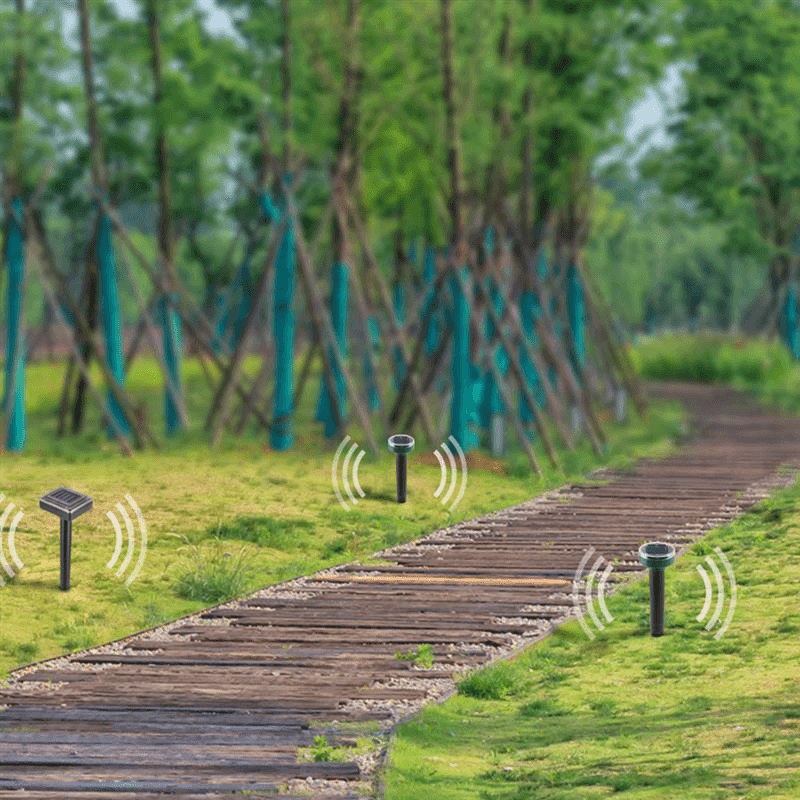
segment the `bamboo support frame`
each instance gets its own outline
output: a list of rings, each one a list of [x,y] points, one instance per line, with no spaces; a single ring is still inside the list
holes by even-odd
[[[261,300],[266,294],[268,279],[271,274],[270,265],[273,265],[278,249],[278,245],[286,227],[285,218],[278,226],[268,251],[254,297],[238,341],[217,389],[205,422],[206,431],[212,430],[212,446],[217,446],[221,439],[223,429],[229,416],[233,384],[239,377],[241,365],[246,352],[247,341],[254,326]]]
[[[378,293],[389,323],[389,329],[395,346],[398,347],[406,374],[410,376],[411,386],[416,396],[420,411],[423,428],[427,437],[432,443],[435,437],[435,433],[431,414],[423,395],[416,375],[409,372],[409,357],[405,338],[396,316],[388,289],[369,245],[363,225],[356,212],[351,198],[343,192],[342,197],[361,246],[364,257],[378,287]]]

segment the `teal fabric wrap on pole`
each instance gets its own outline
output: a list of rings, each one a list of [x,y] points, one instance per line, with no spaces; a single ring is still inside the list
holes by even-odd
[[[398,281],[394,286],[394,309],[397,320],[402,329],[405,322],[405,288]],[[395,388],[399,391],[402,386],[405,376],[405,367],[402,355],[402,351],[399,346],[395,346],[394,351],[394,378]]]
[[[280,212],[273,202],[270,196],[266,191],[262,191],[259,197],[259,199],[262,211],[267,220],[274,223],[279,221],[281,216]]]
[[[380,403],[376,380],[372,367],[372,363],[365,352],[364,359],[364,370],[365,384],[367,387],[369,410],[375,410],[379,407]],[[364,348],[370,348],[374,355],[377,351],[379,346],[380,334],[378,322],[375,316],[371,315],[367,319],[368,331],[368,337]]]
[[[6,241],[5,256],[8,274],[6,323],[7,329],[7,339],[3,404],[7,428],[4,433],[8,451],[23,451],[26,437],[25,396],[25,343],[22,325],[24,273],[23,216],[22,201],[15,197],[11,204]]]
[[[242,263],[237,270],[230,287],[217,295],[216,319],[213,344],[216,353],[230,354],[237,344],[249,312],[252,300],[252,278],[249,265],[252,253],[252,247],[248,247]]]
[[[280,245],[276,263],[274,285],[274,309],[273,318],[276,359],[273,422],[270,434],[270,442],[273,449],[282,451],[290,448],[293,442],[292,427],[292,406],[294,351],[294,327],[293,300],[295,269],[295,256],[294,233],[291,218],[287,215],[286,223]]]
[[[409,244],[408,251],[408,259],[409,263],[415,267],[417,267],[417,243],[415,239]]]
[[[533,292],[527,291],[520,296],[520,309],[523,332],[528,341],[533,348],[538,347],[538,339],[535,324],[540,312],[538,299]],[[521,343],[519,347],[520,362],[526,382],[538,407],[545,407],[546,399],[539,374],[527,355],[527,348]],[[520,393],[520,414],[523,422],[531,422],[533,418],[533,413],[523,395]]]
[[[179,295],[175,293],[169,298],[163,295],[160,300],[164,358],[169,380],[178,393],[182,393],[181,372],[182,339],[181,322],[179,316],[173,308],[179,301]],[[166,432],[169,437],[179,431],[182,425],[176,404],[169,390],[165,387],[165,408]]]
[[[453,342],[452,347],[452,386],[450,432],[465,452],[467,443],[467,428],[470,406],[471,380],[469,358],[469,309],[467,300],[455,275],[450,280],[453,300],[452,309]],[[462,267],[462,273],[465,277],[469,274]]]
[[[229,299],[229,290],[216,288],[214,298],[215,322],[214,329],[214,337],[212,341],[213,352],[218,355],[224,352],[227,356],[228,348],[226,340]]]
[[[103,327],[107,365],[110,372],[119,384],[124,384],[124,367],[119,296],[110,220],[107,214],[103,213],[100,219],[97,242],[97,259],[102,303]],[[127,435],[131,432],[128,422],[110,387],[108,393],[108,411],[121,432]],[[107,431],[110,438],[114,437],[114,426],[109,424]]]
[[[425,309],[425,313],[428,313],[431,305],[434,301],[434,286],[436,279],[436,271],[435,250],[431,247],[427,247],[425,253],[423,277],[424,284],[427,288],[427,296]],[[425,334],[425,353],[429,355],[433,354],[437,349],[439,341],[439,311],[432,314],[429,318]]]
[[[491,424],[491,418],[497,411],[495,404],[495,396],[497,389],[491,370],[487,367],[484,374],[481,367],[483,359],[479,357],[479,363],[473,365],[472,369],[475,382],[473,391],[474,395],[475,422],[482,428],[487,429]],[[490,260],[494,252],[495,239],[494,228],[490,225],[485,230],[483,246],[486,263]],[[484,331],[487,344],[491,345],[492,340],[496,337],[496,332],[488,312],[484,312]],[[476,305],[481,303],[482,296],[476,284],[474,288],[473,300]],[[488,290],[492,291],[493,287],[490,283]]]
[[[797,297],[796,288],[794,283],[790,282],[787,288],[787,292],[784,307],[783,321],[784,325],[784,337],[787,345],[794,359],[800,358],[800,343],[798,340],[798,320]]]
[[[337,261],[332,268],[330,308],[332,326],[342,357],[346,358],[347,348],[348,271],[347,265]],[[329,438],[336,436],[340,431],[327,383],[323,374],[318,406],[317,419],[323,421],[325,434]],[[329,359],[332,364],[336,394],[336,407],[342,420],[346,415],[346,398],[344,377],[333,355],[332,349],[328,347]]]
[[[575,266],[571,264],[568,269],[567,276],[567,309],[571,335],[572,345],[570,352],[573,365],[578,371],[582,371],[586,361],[585,340],[585,328],[584,295],[583,288],[578,271]]]
[[[487,369],[484,379],[480,408],[481,427],[489,428],[493,416],[503,413],[503,406],[499,390],[491,370]],[[503,305],[502,298],[496,283],[493,279],[488,279],[487,284],[490,298],[494,309],[501,320],[503,315]],[[502,345],[495,355],[495,363],[501,374],[505,375],[508,368],[508,358]],[[493,344],[498,335],[495,327],[491,318],[487,313],[485,323],[486,342]]]

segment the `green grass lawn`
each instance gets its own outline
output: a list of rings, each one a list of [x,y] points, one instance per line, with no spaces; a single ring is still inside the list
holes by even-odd
[[[653,405],[647,424],[636,420],[624,427],[608,422],[609,448],[602,463],[584,442],[574,453],[563,453],[563,471],[547,470],[543,477],[532,475],[521,449],[512,448],[503,463],[478,452],[471,456],[468,491],[454,513],[447,512],[433,495],[439,481],[439,469],[427,443],[420,441],[409,463],[409,503],[400,506],[394,502],[394,457],[386,450],[378,459],[365,458],[359,475],[367,496],[351,511],[341,509],[331,488],[331,460],[337,442],[326,442],[312,419],[319,382],[317,372],[298,413],[295,448],[282,454],[268,449],[266,435],[252,428],[241,438],[228,437],[212,452],[201,426],[212,395],[196,360],[185,360],[183,376],[193,428],[152,450],[125,459],[100,429],[100,418],[92,403],[87,408],[86,434],[55,440],[56,413],[64,365],[36,364],[29,366],[27,386],[28,440],[24,454],[0,456],[0,512],[10,501],[26,513],[16,532],[16,549],[26,568],[0,589],[0,678],[18,665],[98,644],[174,619],[223,600],[330,565],[362,559],[383,548],[414,539],[446,525],[518,502],[582,474],[601,463],[624,464],[639,456],[666,453],[682,429],[682,413],[675,405]],[[72,590],[59,591],[59,520],[38,508],[39,496],[63,485],[94,497],[94,510],[74,522]],[[113,511],[125,527],[115,504],[121,502],[139,528],[125,495],[130,495],[141,509],[150,539],[142,571],[129,588],[124,585],[132,567],[119,577],[106,565],[115,549],[116,534],[105,512]],[[126,380],[135,399],[146,404],[151,427],[163,441],[163,383],[152,359],[138,358]],[[247,360],[246,372],[256,373],[258,357]]]
[[[793,485],[695,544],[667,573],[666,636],[649,637],[648,580],[635,580],[611,597],[608,604],[615,620],[591,642],[574,620],[510,662],[499,663],[463,681],[458,695],[441,705],[426,708],[414,720],[399,727],[385,775],[386,800],[476,800],[585,800],[603,797],[738,800],[744,799],[795,800],[800,796],[800,486]],[[738,603],[732,625],[718,642],[697,620],[706,593],[695,567],[719,545],[733,565],[738,586]]]

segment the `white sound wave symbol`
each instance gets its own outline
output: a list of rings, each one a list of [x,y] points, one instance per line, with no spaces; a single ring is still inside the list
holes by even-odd
[[[0,565],[9,578],[14,578],[18,572],[24,568],[24,565],[18,557],[15,546],[15,536],[18,525],[25,513],[19,510],[12,520],[9,528],[8,541],[8,546],[11,559],[16,570],[9,564],[5,556],[4,549],[3,531],[7,520],[9,516],[16,507],[13,502],[9,502],[5,509],[0,517]],[[5,585],[5,581],[0,574],[0,586]],[[5,499],[5,495],[0,493],[0,504]]]
[[[573,603],[579,623],[589,638],[594,639],[595,635],[584,620],[580,600],[581,596],[580,589],[581,576],[587,563],[595,552],[595,547],[590,547],[583,556],[576,570],[573,582]],[[586,610],[597,629],[601,631],[605,629],[605,625],[595,612],[592,592],[598,571],[605,560],[603,556],[598,556],[586,577],[584,587],[584,595]],[[607,623],[611,623],[614,618],[608,610],[605,599],[607,582],[614,568],[612,563],[608,562],[601,575],[597,586],[597,599],[601,612]]]
[[[331,476],[333,489],[340,504],[345,510],[349,510],[350,506],[342,495],[339,486],[339,460],[344,449],[351,440],[350,436],[346,435],[336,450],[332,464]],[[351,503],[355,505],[358,501],[351,488],[349,478],[351,471],[351,462],[355,451],[359,449],[359,444],[353,441],[344,459],[342,466],[342,482],[346,493]],[[354,486],[360,498],[366,496],[359,482],[358,474],[361,461],[367,452],[362,448],[356,457],[352,467],[352,478]]]
[[[466,460],[463,450],[454,436],[450,435],[448,439],[458,454],[461,472],[461,482],[458,495],[450,507],[450,511],[454,510],[463,497],[467,486],[468,472]],[[440,501],[443,505],[447,505],[455,490],[459,470],[452,452],[444,441],[440,446],[446,456],[450,471],[450,480],[448,489]],[[448,468],[438,448],[433,452],[439,463],[441,472],[440,482],[433,496],[439,498],[447,482]]]
[[[138,519],[141,535],[141,546],[138,558],[133,570],[125,582],[125,586],[130,586],[137,577],[143,566],[147,549],[147,530],[143,516],[137,504],[130,495],[126,493],[125,498],[133,509]],[[133,524],[127,511],[123,505],[118,502],[116,508],[124,520],[127,531],[128,546],[125,557],[115,573],[116,577],[121,577],[128,568],[135,552],[136,546],[136,538]],[[107,511],[106,515],[109,519],[116,533],[116,543],[114,552],[106,567],[112,570],[122,552],[123,536],[120,524],[112,511]]]
[[[722,562],[727,573],[731,588],[730,602],[727,615],[721,627],[714,636],[718,641],[725,633],[733,618],[737,596],[737,587],[734,573],[730,563],[720,548],[715,546],[714,551]],[[717,594],[717,602],[713,614],[704,627],[709,632],[719,620],[725,603],[725,592],[723,578],[712,556],[706,556],[706,560],[715,578]],[[696,567],[705,585],[705,600],[702,610],[696,618],[698,622],[702,622],[710,611],[713,598],[713,588],[708,574],[700,563]]]

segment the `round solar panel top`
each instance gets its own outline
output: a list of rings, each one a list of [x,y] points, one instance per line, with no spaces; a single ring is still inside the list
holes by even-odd
[[[388,446],[392,453],[399,454],[404,454],[409,453],[413,450],[415,442],[414,438],[412,436],[405,434],[396,434],[388,438]]]
[[[662,569],[672,564],[675,559],[675,549],[673,545],[662,542],[651,542],[642,545],[639,550],[639,558],[641,563],[650,568]]]

